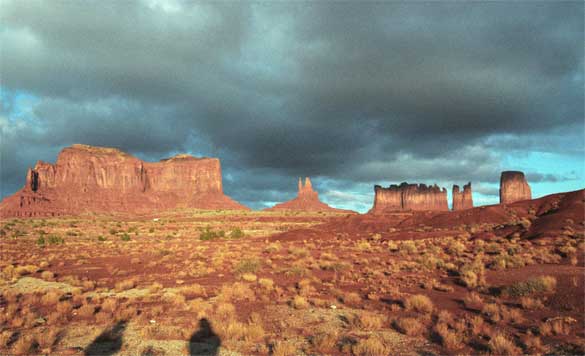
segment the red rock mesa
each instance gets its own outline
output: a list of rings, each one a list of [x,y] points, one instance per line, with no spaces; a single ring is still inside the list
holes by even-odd
[[[220,161],[216,158],[197,158],[184,154],[152,163],[142,161],[117,149],[76,144],[61,151],[55,164],[39,161],[34,168],[28,170],[25,187],[0,203],[0,216],[5,217],[12,216],[16,217],[74,215],[85,212],[142,212],[180,208],[221,209],[249,209],[223,194]]]
[[[313,190],[310,178],[306,177],[304,186],[300,177],[298,183],[298,194],[296,198],[286,202],[278,204],[270,208],[264,209],[268,211],[290,210],[309,211],[325,211],[334,212],[353,213],[353,211],[333,208],[319,200],[318,193],[317,191]]]
[[[447,192],[445,188],[440,188],[436,185],[432,186],[428,186],[424,184],[409,184],[405,182],[398,185],[392,185],[387,188],[384,188],[378,185],[375,186],[375,196],[374,205],[371,211],[375,213],[408,210],[425,210],[448,211]]]
[[[452,210],[461,210],[473,208],[472,192],[471,187],[471,181],[469,183],[463,186],[463,191],[460,190],[458,185],[453,185],[452,196]]]
[[[518,201],[531,199],[531,190],[526,180],[523,172],[517,171],[505,171],[501,173],[500,188],[499,194],[500,196],[500,204],[512,203]]]

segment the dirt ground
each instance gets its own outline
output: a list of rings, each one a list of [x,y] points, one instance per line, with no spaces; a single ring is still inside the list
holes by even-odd
[[[0,221],[0,354],[134,355],[243,354],[301,355],[342,354],[367,355],[522,354],[585,354],[583,190],[505,206],[484,207],[453,213],[400,213],[381,216],[291,212],[177,211],[142,216],[104,215],[43,219],[16,219]]]

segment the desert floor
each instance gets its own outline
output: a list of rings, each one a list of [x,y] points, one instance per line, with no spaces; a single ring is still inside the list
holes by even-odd
[[[148,216],[88,215],[71,218],[25,219],[3,220],[0,232],[0,354],[95,354],[106,355],[249,354],[300,355],[331,354],[378,355],[504,354],[585,354],[584,314],[583,220],[556,215],[554,233],[543,234],[541,221],[552,213],[537,206],[521,206],[494,214],[484,208],[472,224],[462,218],[449,222],[426,216],[403,214],[382,218],[368,216],[281,212],[177,211]],[[538,239],[528,233],[539,228]]]

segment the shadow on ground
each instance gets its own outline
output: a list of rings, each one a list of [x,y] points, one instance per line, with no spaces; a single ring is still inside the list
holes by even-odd
[[[103,331],[84,351],[85,356],[109,356],[115,354],[121,349],[123,342],[123,334],[126,328],[127,321],[119,321],[113,326]]]
[[[200,355],[213,356],[218,355],[219,349],[221,345],[221,341],[217,334],[214,332],[210,323],[207,319],[203,318],[199,322],[199,329],[191,335],[189,342],[189,354],[193,356],[196,355]]]

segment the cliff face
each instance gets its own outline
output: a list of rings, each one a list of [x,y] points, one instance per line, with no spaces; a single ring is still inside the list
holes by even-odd
[[[473,208],[472,192],[471,187],[471,181],[469,183],[463,186],[463,191],[460,190],[458,185],[453,185],[452,198],[452,210],[461,210]]]
[[[28,169],[25,187],[12,196],[5,199],[0,205],[0,216],[52,216],[85,212],[108,212],[113,211],[134,212],[183,208],[222,209],[248,209],[223,194],[220,161],[215,158],[197,158],[187,155],[181,155],[154,163],[142,161],[117,149],[77,145],[62,150],[55,164],[39,161],[33,169]]]
[[[518,201],[531,199],[531,190],[526,180],[523,172],[517,171],[505,171],[501,173],[500,186],[500,204],[512,203]]]
[[[448,210],[447,196],[447,192],[445,188],[440,189],[437,185],[431,186],[427,186],[424,184],[409,184],[405,182],[398,185],[392,185],[388,188],[384,188],[378,185],[374,186],[375,194],[374,206],[371,211],[375,213],[406,210],[427,210],[444,211]]]
[[[267,211],[295,210],[302,211],[323,211],[347,213],[353,213],[353,211],[333,208],[319,200],[318,193],[314,190],[313,190],[310,178],[306,177],[304,186],[301,179],[299,177],[298,186],[298,194],[296,198],[286,202],[278,204],[270,208],[264,209]]]

